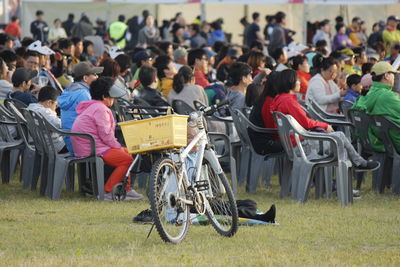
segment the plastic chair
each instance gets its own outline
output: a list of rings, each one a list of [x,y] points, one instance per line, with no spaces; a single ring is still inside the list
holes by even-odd
[[[185,102],[177,99],[172,101],[172,107],[176,113],[180,114],[181,115],[189,115],[190,113],[195,111],[195,109]]]
[[[378,116],[373,116],[376,125],[380,130],[387,158],[385,162],[385,167],[386,175],[383,175],[384,178],[389,178],[390,176],[386,174],[391,171],[391,182],[387,179],[382,182],[380,186],[379,190],[383,193],[385,185],[392,184],[392,193],[397,195],[400,194],[400,154],[396,149],[394,144],[390,136],[390,133],[396,132],[398,135],[400,131],[400,126],[385,117],[385,116],[380,115]],[[393,165],[391,169],[389,165]]]
[[[74,133],[63,130],[60,130],[55,127],[39,114],[33,111],[25,111],[25,117],[30,128],[33,128],[34,137],[35,142],[41,142],[38,145],[44,148],[45,159],[47,160],[46,167],[42,169],[47,171],[47,175],[41,184],[41,192],[52,199],[55,200],[60,198],[62,186],[64,181],[71,187],[71,182],[73,185],[73,168],[74,164],[79,164],[86,163],[90,166],[90,170],[94,194],[100,200],[104,200],[104,164],[102,158],[96,156],[96,150],[94,138],[90,134],[80,133]],[[73,157],[69,154],[60,154],[55,150],[51,135],[53,132],[63,136],[78,136],[89,140],[91,145],[91,152],[88,157],[80,158]],[[82,182],[80,177],[79,181],[81,186]]]
[[[249,162],[246,176],[247,176],[246,192],[255,193],[258,182],[259,175],[265,160],[280,157],[284,155],[284,153],[272,153],[264,155],[260,155],[255,151],[249,136],[248,132],[249,128],[258,133],[271,134],[276,134],[278,130],[274,129],[260,128],[251,123],[247,118],[240,110],[236,109],[237,110],[232,111],[232,118],[241,141],[243,147],[250,151]],[[269,164],[270,174],[272,174],[273,167],[272,164]]]
[[[317,112],[321,116],[326,119],[330,119],[343,120],[345,119],[345,116],[340,114],[327,113],[326,111],[321,108],[317,102],[312,99],[308,99],[307,111],[308,110],[311,108]]]
[[[309,132],[302,127],[292,116],[283,114],[278,112],[274,112],[274,118],[276,121],[281,142],[289,158],[293,163],[293,170],[290,177],[290,181],[292,189],[292,198],[298,200],[302,203],[306,202],[311,184],[312,178],[318,168],[330,166],[337,166],[337,193],[342,205],[345,206],[352,202],[351,163],[347,158],[345,148],[342,140],[336,136],[323,133]],[[328,156],[322,156],[318,158],[308,158],[304,150],[302,143],[300,139],[306,140],[323,141],[328,141],[331,145],[332,154]],[[292,143],[293,137],[297,146],[294,147]]]

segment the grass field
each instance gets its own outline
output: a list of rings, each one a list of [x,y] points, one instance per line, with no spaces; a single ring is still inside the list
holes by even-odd
[[[146,200],[116,203],[94,201],[88,197],[84,198],[77,193],[63,193],[61,201],[52,201],[38,196],[37,192],[23,190],[19,182],[15,179],[8,185],[0,185],[0,266],[192,266],[297,266],[301,265],[316,266],[400,266],[400,199],[388,195],[378,195],[370,191],[370,180],[362,189],[362,198],[349,207],[342,207],[337,200],[317,200],[311,199],[303,206],[289,199],[281,200],[278,196],[279,187],[275,179],[270,189],[259,189],[256,195],[239,194],[239,199],[250,198],[256,200],[262,210],[266,210],[274,202],[277,207],[277,220],[281,226],[264,226],[240,227],[237,235],[232,238],[224,238],[218,235],[211,226],[191,226],[188,236],[182,244],[174,245],[163,243],[155,230],[147,241],[146,236],[151,226],[132,224],[132,217],[149,206]]]

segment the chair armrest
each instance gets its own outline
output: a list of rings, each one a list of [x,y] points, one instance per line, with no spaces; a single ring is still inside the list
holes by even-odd
[[[233,123],[233,120],[231,116],[227,117],[224,117],[214,114],[211,117],[210,115],[210,119],[213,120],[226,122],[230,122]]]
[[[15,121],[1,120],[0,119],[0,124],[12,125],[16,125],[19,124]]]
[[[213,139],[214,140],[221,140],[225,143],[224,144],[225,147],[230,149],[230,142],[229,138],[225,134],[214,132],[209,132],[208,134],[208,138],[209,136],[211,143]],[[225,149],[224,154],[220,155],[222,157],[228,156],[229,155],[227,151],[229,150]]]

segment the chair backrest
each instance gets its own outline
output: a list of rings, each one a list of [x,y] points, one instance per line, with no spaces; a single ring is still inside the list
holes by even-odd
[[[389,134],[389,132],[394,131],[396,131],[397,136],[398,135],[400,131],[400,126],[396,124],[382,115],[378,115],[372,117],[375,122],[375,125],[379,128],[384,146],[385,148],[385,152],[390,155],[389,156],[393,157],[394,153],[398,153],[391,138]]]
[[[241,141],[242,145],[253,151],[251,140],[248,133],[248,127],[249,123],[251,123],[242,112],[238,109],[231,111],[231,113],[233,122],[236,129],[238,135]]]
[[[24,109],[22,108],[27,108],[27,105],[21,101],[17,99],[12,98],[8,98],[4,100],[4,105],[8,108],[9,108],[9,104],[12,103],[13,103],[15,107],[19,110]]]
[[[292,144],[292,137],[295,133],[290,124],[290,123],[289,119],[290,115],[285,115],[279,112],[273,112],[273,116],[277,126],[280,139],[280,141],[289,159],[289,160],[293,161],[293,159],[296,155]]]
[[[316,101],[312,99],[308,99],[308,101],[307,110],[308,110],[312,109],[322,117],[327,119],[332,118],[344,118],[344,116],[339,114],[334,114],[328,113],[324,110],[321,107]]]
[[[26,119],[24,117],[19,109],[15,106],[13,102],[9,102],[8,104],[7,102],[8,108],[12,113],[14,116],[15,120],[17,123],[17,130],[19,135],[22,139],[24,142],[26,146],[32,147],[29,143],[29,132]]]
[[[356,129],[356,130],[355,134],[357,138],[365,152],[373,152],[374,150],[371,145],[371,144],[368,133],[369,131],[369,127],[375,124],[375,123],[372,117],[366,114],[364,111],[356,109],[350,109],[348,113]]]
[[[0,124],[0,140],[8,142],[10,142],[14,141],[14,138],[12,136],[11,128],[15,127],[13,126],[8,125],[1,123]],[[0,121],[4,121],[15,122],[14,116],[12,114],[3,104],[0,104]]]
[[[192,112],[196,110],[195,109],[185,102],[177,99],[172,101],[172,107],[176,113],[180,114],[181,115],[188,115]]]
[[[33,112],[30,111],[26,109],[22,109],[22,113],[27,123],[29,133],[32,138],[37,151],[42,154],[47,154],[48,152],[48,147],[44,138],[41,132],[41,131],[40,127],[44,127],[42,123],[41,124],[41,119],[38,120],[37,115],[33,117]]]

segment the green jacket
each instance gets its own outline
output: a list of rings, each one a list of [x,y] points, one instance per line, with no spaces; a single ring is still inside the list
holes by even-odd
[[[353,108],[363,110],[370,115],[383,115],[390,120],[396,124],[400,125],[400,96],[396,93],[392,91],[392,86],[387,85],[379,82],[373,82],[371,87],[367,95],[359,97],[355,104],[354,103]],[[370,126],[368,132],[370,141],[372,146],[376,151],[381,152],[385,151],[382,140],[379,130],[376,126]],[[390,131],[389,134],[393,141],[396,148],[396,150],[400,152],[400,133],[397,131]]]

